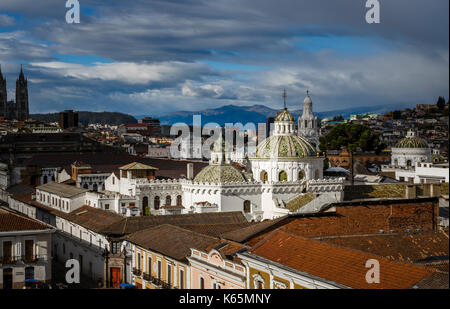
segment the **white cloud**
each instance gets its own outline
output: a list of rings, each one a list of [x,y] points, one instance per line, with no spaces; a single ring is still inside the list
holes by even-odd
[[[152,64],[139,64],[131,62],[101,63],[96,63],[90,66],[89,65],[75,64],[63,62],[32,62],[31,65],[33,66],[61,76],[74,78],[82,80],[88,80],[97,79],[105,81],[114,81],[132,84],[144,85],[153,82],[165,82],[184,81],[185,77],[194,76],[201,74],[209,74],[213,72],[206,65],[201,63],[188,63],[174,61],[170,62],[163,62]]]

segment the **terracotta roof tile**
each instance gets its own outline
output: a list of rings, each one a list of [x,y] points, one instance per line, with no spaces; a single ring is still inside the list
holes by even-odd
[[[218,239],[213,237],[201,234],[175,226],[166,224],[135,232],[127,237],[127,240],[143,248],[155,251],[180,261],[187,261],[186,257],[190,254],[190,249],[195,248],[199,250],[203,250],[213,244],[217,243]]]
[[[411,264],[391,261],[375,255],[322,242],[291,234],[280,230],[276,230],[252,249],[251,253],[299,271],[305,272],[310,274],[351,288],[368,289],[400,289],[411,288],[417,283],[430,276],[435,272],[435,270]],[[377,259],[380,263],[380,284],[371,284],[367,283],[365,277],[368,270],[365,266],[368,259]]]
[[[22,231],[27,230],[50,230],[54,228],[37,220],[28,217],[9,209],[0,206],[0,232]]]

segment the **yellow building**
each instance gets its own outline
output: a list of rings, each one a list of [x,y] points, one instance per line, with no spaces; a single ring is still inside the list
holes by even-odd
[[[154,227],[134,233],[127,237],[127,240],[132,246],[133,257],[132,262],[132,281],[137,288],[146,289],[156,289],[167,288],[187,289],[191,288],[190,279],[190,270],[187,258],[191,251],[190,248],[197,248],[202,250],[217,242],[216,238],[186,230],[182,228],[166,224]]]

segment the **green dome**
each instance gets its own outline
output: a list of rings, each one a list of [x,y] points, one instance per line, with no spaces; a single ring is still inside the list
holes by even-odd
[[[294,118],[291,113],[288,112],[286,108],[284,110],[277,115],[274,121],[279,122],[283,122],[288,121],[293,122],[295,121]]]
[[[231,165],[209,165],[201,170],[194,179],[195,182],[223,183],[238,182],[246,182],[246,179],[243,174],[238,169]]]
[[[395,148],[428,148],[428,145],[426,141],[420,138],[416,137],[405,137],[396,144]]]
[[[305,139],[299,136],[295,135],[274,135],[265,139],[262,143],[257,146],[256,153],[256,158],[298,158],[314,156],[316,155],[316,151],[314,147]]]

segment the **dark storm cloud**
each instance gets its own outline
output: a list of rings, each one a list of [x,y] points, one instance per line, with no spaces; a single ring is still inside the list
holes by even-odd
[[[0,8],[0,27],[10,27],[0,33],[0,62],[6,62],[5,69],[14,79],[19,61],[27,62],[24,67],[32,78],[31,107],[44,111],[57,107],[122,109],[129,106],[137,114],[156,110],[163,112],[170,102],[182,110],[217,106],[225,103],[246,104],[262,103],[271,106],[279,104],[280,89],[287,87],[292,98],[299,102],[306,88],[312,89],[322,109],[336,105],[349,106],[357,102],[364,104],[375,104],[404,101],[419,102],[441,95],[448,95],[448,0],[418,1],[399,0],[393,1],[381,0],[381,23],[368,25],[365,21],[365,0],[343,0],[337,1],[315,0],[283,0],[159,1],[79,0],[82,11],[80,24],[66,24],[65,19],[65,0],[47,0],[36,3],[25,0],[1,0]],[[57,55],[94,56],[109,63],[84,63],[69,57],[62,60]],[[261,70],[226,69],[227,63],[260,66]],[[212,67],[204,63],[205,60],[220,62],[222,67]],[[343,55],[337,54],[332,41],[337,39]],[[317,48],[317,38],[324,38],[326,48]],[[365,50],[357,49],[360,44]]]

